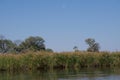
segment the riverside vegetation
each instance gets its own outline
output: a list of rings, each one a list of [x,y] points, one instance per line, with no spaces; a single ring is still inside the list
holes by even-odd
[[[46,69],[65,69],[70,68],[68,69],[85,68],[91,68],[115,67],[120,67],[120,52],[112,52],[114,53],[106,52],[101,52],[99,51],[100,47],[99,43],[96,42],[95,39],[91,38],[86,39],[85,41],[88,46],[87,50],[83,52],[78,50],[78,48],[76,45],[73,49],[76,51],[72,52],[65,52],[57,53],[52,50],[53,49],[47,48],[46,50],[46,47],[44,43],[45,41],[42,37],[38,36],[31,36],[27,38],[23,41],[18,40],[14,41],[7,39],[4,38],[4,36],[0,36],[0,70],[2,71],[6,70],[11,71],[31,70]]]
[[[0,70],[10,71],[29,70],[47,69],[58,69],[75,68],[100,68],[109,67],[107,68],[114,67],[120,67],[120,52],[115,52],[111,53],[107,52],[98,52],[100,53],[96,52],[63,52],[59,53],[51,52],[44,52],[41,51],[37,52],[29,52],[22,54],[0,54]]]

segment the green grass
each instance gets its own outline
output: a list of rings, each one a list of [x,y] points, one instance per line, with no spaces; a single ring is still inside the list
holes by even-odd
[[[95,53],[89,52],[67,52],[57,53],[41,52],[28,52],[24,54],[0,54],[0,70],[16,71],[23,70],[32,70],[36,69],[34,70],[43,69],[59,69],[72,68],[70,69],[75,68],[99,68],[110,67],[108,68],[113,67],[120,67],[120,52],[112,52],[114,53],[104,52]]]

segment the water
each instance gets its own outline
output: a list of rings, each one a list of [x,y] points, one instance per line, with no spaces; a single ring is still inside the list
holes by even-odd
[[[37,71],[21,72],[0,72],[0,80],[120,80],[120,69],[78,69],[80,70],[76,69],[78,70],[53,70],[47,71],[43,70]]]

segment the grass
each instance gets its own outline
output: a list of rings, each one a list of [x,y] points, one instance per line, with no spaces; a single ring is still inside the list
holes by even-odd
[[[16,71],[23,70],[32,70],[36,69],[34,70],[43,69],[62,69],[71,68],[69,69],[76,68],[99,68],[110,67],[108,68],[113,67],[120,67],[120,52],[112,52],[114,53],[104,52],[95,53],[89,52],[65,52],[57,53],[41,52],[28,52],[24,54],[0,54],[0,70]]]

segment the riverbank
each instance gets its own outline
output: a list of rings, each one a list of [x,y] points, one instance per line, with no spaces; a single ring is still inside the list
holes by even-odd
[[[29,53],[21,54],[0,54],[0,70],[3,71],[7,71],[5,70],[11,71],[28,70],[32,70],[36,69],[34,70],[43,69],[57,69],[74,68],[91,68],[89,67],[96,68],[100,68],[109,67],[107,68],[114,67],[120,67],[120,52],[112,52],[114,53],[104,52],[95,53],[89,52],[65,52],[57,53],[41,52],[27,52]]]

